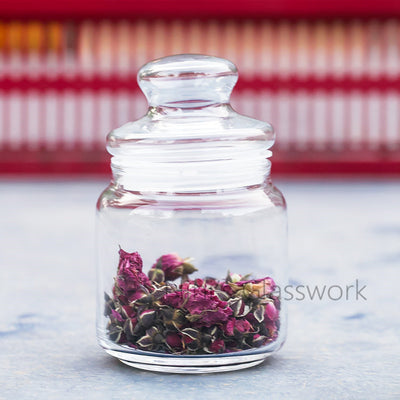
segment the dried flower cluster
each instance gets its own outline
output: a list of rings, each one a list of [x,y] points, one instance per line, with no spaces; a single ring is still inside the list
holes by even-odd
[[[118,343],[142,350],[178,354],[205,354],[233,352],[262,346],[277,339],[279,324],[279,299],[273,293],[275,284],[272,278],[249,280],[237,274],[229,274],[223,282],[212,278],[190,280],[188,276],[196,270],[189,259],[182,259],[176,254],[162,255],[149,271],[148,276],[142,271],[143,264],[139,253],[128,253],[120,249],[120,259],[112,297],[105,293],[105,315],[109,318],[108,331],[110,339]],[[170,282],[180,277],[181,285]]]

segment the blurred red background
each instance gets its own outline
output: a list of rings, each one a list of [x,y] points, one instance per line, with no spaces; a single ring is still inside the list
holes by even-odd
[[[187,2],[155,0],[150,3],[121,0],[107,1],[32,2],[17,0],[12,2],[0,2],[0,173],[37,174],[103,174],[109,172],[109,160],[104,148],[106,135],[111,129],[143,115],[146,110],[146,103],[136,84],[136,74],[141,65],[152,59],[178,53],[202,53],[224,57],[234,62],[239,70],[239,81],[232,98],[232,105],[240,112],[273,123],[277,133],[277,142],[273,149],[273,171],[288,174],[357,174],[400,175],[400,2],[387,0],[356,2],[334,1],[219,1]]]

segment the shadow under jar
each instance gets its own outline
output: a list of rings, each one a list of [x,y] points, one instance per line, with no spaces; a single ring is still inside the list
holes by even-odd
[[[282,346],[286,333],[286,306],[279,298],[278,289],[286,284],[287,268],[286,200],[270,180],[270,152],[275,136],[271,125],[236,113],[229,104],[230,94],[238,78],[236,67],[229,61],[214,57],[187,54],[162,58],[148,63],[139,71],[138,81],[149,102],[149,109],[144,117],[112,131],[108,136],[107,149],[112,156],[112,181],[99,198],[97,208],[98,307],[97,314],[97,334],[100,345],[110,354],[128,365],[146,370],[181,373],[201,373],[236,370],[257,365]]]

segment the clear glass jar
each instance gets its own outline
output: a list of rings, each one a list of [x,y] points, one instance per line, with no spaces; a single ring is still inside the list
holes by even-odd
[[[109,353],[128,365],[154,371],[197,373],[235,370],[257,365],[283,345],[286,332],[286,317],[285,304],[279,300],[276,287],[285,286],[287,273],[287,237],[285,200],[270,178],[269,148],[273,145],[275,136],[270,124],[237,114],[229,104],[229,97],[238,77],[236,67],[229,61],[213,57],[189,54],[167,57],[150,62],[139,71],[138,81],[149,102],[149,109],[144,117],[112,131],[108,136],[107,149],[112,156],[113,179],[97,202],[98,291],[97,332],[100,345]]]

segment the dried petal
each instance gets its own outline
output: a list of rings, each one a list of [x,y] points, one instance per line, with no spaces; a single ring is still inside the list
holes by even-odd
[[[167,305],[173,308],[182,308],[185,300],[184,293],[183,291],[175,291],[177,292],[167,293],[167,294],[163,296],[161,300],[163,304]]]
[[[196,321],[196,326],[201,325],[207,327],[209,327],[216,324],[222,324],[228,320],[228,316],[232,314],[232,310],[228,307],[224,309],[210,310],[208,310],[202,313],[201,319],[197,322]]]
[[[277,320],[279,316],[279,312],[278,311],[275,307],[274,303],[270,302],[266,304],[265,309],[265,317],[272,321],[273,321]]]
[[[234,334],[235,320],[232,318],[230,318],[227,322],[225,326],[224,327],[224,331],[227,336],[233,336]]]
[[[253,314],[255,319],[260,323],[264,320],[265,307],[262,305],[258,305],[256,309]]]
[[[279,296],[272,295],[270,296],[273,301],[275,306],[277,310],[280,310],[281,307],[280,300]]]
[[[124,320],[119,312],[115,311],[116,310],[111,310],[111,317],[110,315],[111,320],[115,320],[119,322],[123,322]]]

